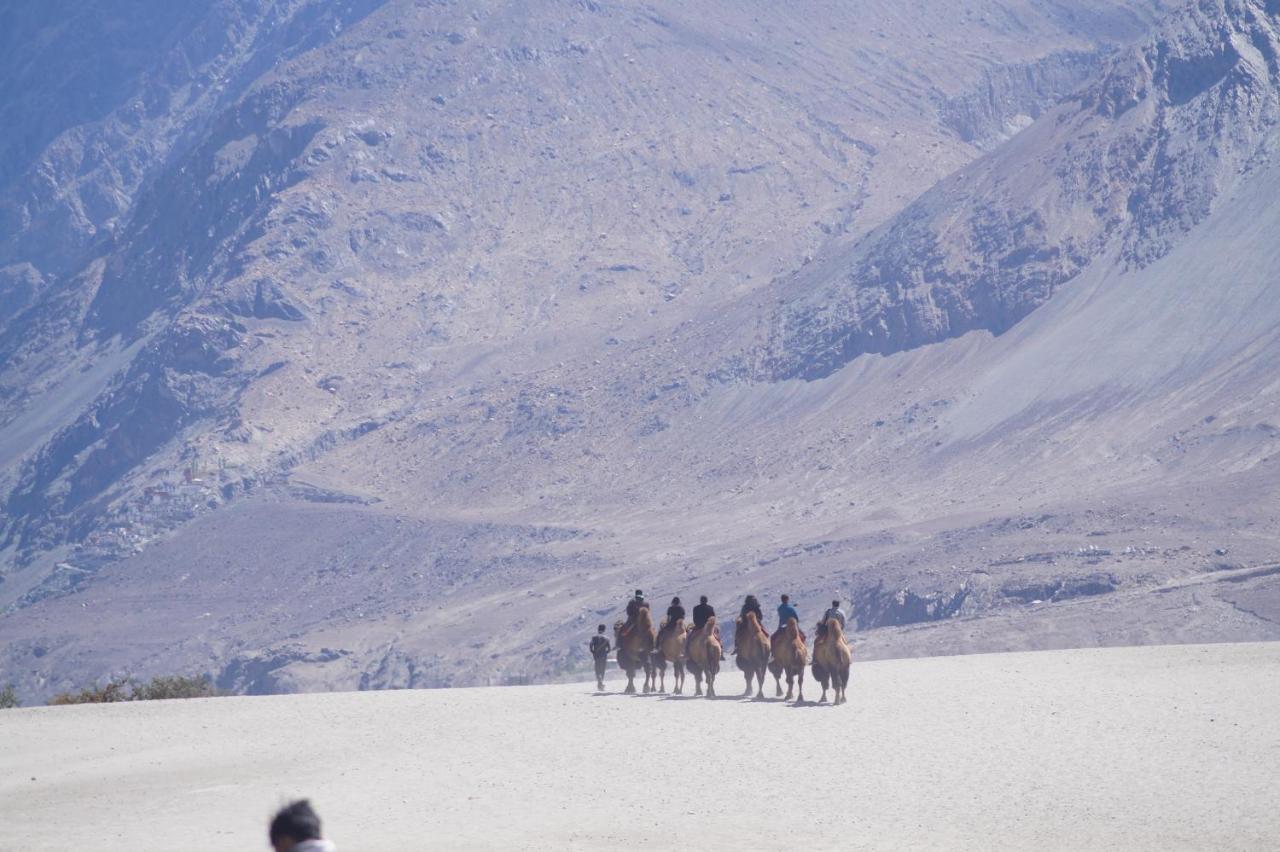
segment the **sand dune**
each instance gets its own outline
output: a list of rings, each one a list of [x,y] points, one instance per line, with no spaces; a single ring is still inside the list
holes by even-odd
[[[1280,643],[1044,652],[874,662],[855,665],[847,707],[739,701],[742,680],[735,670],[721,679],[721,701],[595,694],[585,685],[230,698],[88,707],[22,709],[0,714],[0,846],[9,849],[262,849],[268,811],[291,795],[311,795],[341,849],[765,848],[784,844],[799,848],[1252,849],[1275,848],[1280,689]]]

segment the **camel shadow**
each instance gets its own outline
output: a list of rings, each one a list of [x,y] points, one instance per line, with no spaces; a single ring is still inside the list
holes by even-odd
[[[628,693],[620,691],[594,691],[588,694],[595,698],[608,697],[621,697],[628,698],[632,697],[643,698],[653,698],[662,697],[661,693],[654,692],[646,694],[642,692]]]
[[[673,701],[686,701],[690,700],[699,701],[704,701],[708,700],[717,701],[739,700],[740,696],[734,695],[717,695],[708,697],[704,695],[679,695],[670,694],[663,696],[664,700]]]
[[[812,708],[834,708],[840,706],[833,703],[810,700],[802,702],[794,702],[790,705],[794,708],[814,709]]]

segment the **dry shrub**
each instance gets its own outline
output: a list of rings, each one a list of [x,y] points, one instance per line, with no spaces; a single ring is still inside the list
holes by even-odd
[[[79,693],[60,693],[48,701],[49,705],[65,705],[95,703],[110,703],[128,701],[211,697],[220,694],[206,678],[195,676],[158,676],[146,683],[140,683],[128,678],[108,681],[105,685],[82,689]]]

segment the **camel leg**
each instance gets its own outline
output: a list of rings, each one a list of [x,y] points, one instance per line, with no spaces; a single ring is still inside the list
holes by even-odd
[[[786,695],[784,700],[790,701],[793,697],[795,675],[789,671],[787,673],[787,682],[788,686]]]
[[[682,695],[686,673],[683,660],[677,660],[675,663],[675,676],[674,693]]]
[[[781,675],[775,675],[776,693],[776,697],[781,697],[783,693],[781,686]]]
[[[804,704],[803,690],[804,676],[804,668],[801,667],[798,674],[798,693],[797,704]]]
[[[695,696],[700,696],[703,694],[702,689],[702,675],[700,670],[694,672],[696,688]]]
[[[708,672],[707,677],[707,697],[711,698],[715,697],[714,686],[714,680],[715,676],[714,673]]]
[[[635,673],[635,669],[626,669],[627,679],[627,685],[624,691],[624,694],[635,694],[637,690],[634,683]]]
[[[758,691],[756,697],[760,699],[764,698],[763,688],[765,681],[765,669],[761,668],[757,672]]]

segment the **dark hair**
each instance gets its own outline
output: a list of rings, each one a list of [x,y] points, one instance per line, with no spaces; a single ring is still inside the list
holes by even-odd
[[[308,800],[302,799],[293,802],[280,809],[271,821],[269,831],[269,840],[273,845],[282,838],[287,838],[297,842],[321,838],[321,821]]]
[[[635,589],[634,597],[638,599],[643,598],[643,594],[642,590],[637,589],[636,591]]]
[[[606,629],[606,626],[604,624],[600,624],[597,628],[597,632],[603,633]]]
[[[680,597],[677,596],[673,597],[672,602],[671,602],[673,606],[677,606],[681,603],[679,598]]]
[[[786,594],[782,594],[781,596],[781,600],[784,604],[785,603],[789,602],[789,596]]]
[[[833,608],[837,608],[840,606],[840,602],[838,599],[832,601],[832,606]]]
[[[700,603],[705,604],[709,601],[706,595],[702,595],[700,598]]]

